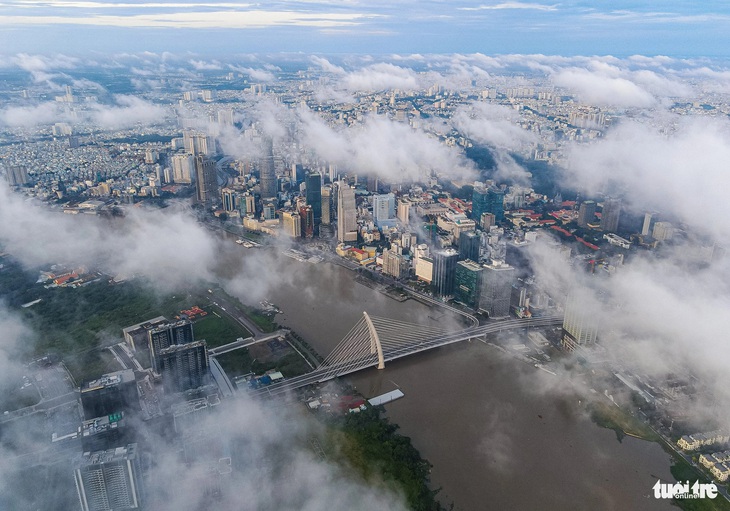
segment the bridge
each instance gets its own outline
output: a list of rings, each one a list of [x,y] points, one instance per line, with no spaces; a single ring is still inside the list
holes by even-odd
[[[487,324],[450,332],[440,328],[412,324],[401,321],[370,316],[365,312],[363,316],[320,365],[312,372],[285,380],[280,383],[253,390],[251,394],[262,397],[280,395],[311,384],[323,382],[368,368],[375,367],[382,370],[387,362],[439,347],[503,331],[537,327],[535,328],[562,325],[563,315],[554,315],[536,318],[514,319],[499,321],[491,321]]]

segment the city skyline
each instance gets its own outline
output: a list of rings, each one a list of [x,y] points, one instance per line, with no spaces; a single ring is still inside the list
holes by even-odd
[[[649,2],[590,3],[585,1],[378,2],[279,1],[268,4],[180,1],[134,2],[11,0],[0,5],[0,350],[0,507],[28,510],[52,507],[49,502],[106,510],[114,498],[129,508],[184,510],[258,508],[395,509],[452,507],[563,510],[579,501],[592,510],[673,505],[647,498],[656,479],[673,481],[676,466],[720,483],[730,478],[726,452],[730,417],[729,365],[723,311],[730,307],[730,202],[726,200],[730,154],[730,56],[725,45],[730,9],[721,2],[651,6]],[[555,464],[574,468],[569,482]],[[690,465],[701,446],[703,468]],[[410,482],[390,480],[392,473],[409,474]]]

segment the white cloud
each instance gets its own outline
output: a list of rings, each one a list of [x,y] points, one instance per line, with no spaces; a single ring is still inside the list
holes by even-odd
[[[78,25],[157,28],[225,29],[240,29],[279,26],[304,26],[320,28],[355,25],[374,16],[362,13],[305,13],[293,11],[275,11],[251,10],[249,11],[221,11],[179,12],[163,14],[107,15],[77,16],[59,16],[43,15],[33,16],[11,15],[0,15],[0,25],[16,26],[21,25]]]
[[[152,125],[161,123],[165,121],[169,111],[164,107],[149,102],[137,97],[128,95],[117,95],[115,98],[116,105],[93,104],[89,113],[89,121],[103,128],[118,128],[129,127],[139,123],[147,125]]]
[[[551,5],[529,2],[523,2],[511,1],[509,2],[505,2],[494,4],[485,4],[475,7],[463,7],[457,9],[467,11],[498,10],[511,10],[515,9],[520,10],[554,11],[558,10],[558,4]]]
[[[386,63],[378,63],[349,73],[343,78],[341,83],[346,89],[355,90],[371,91],[389,89],[413,89],[418,88],[419,84],[418,76],[413,70]]]
[[[555,84],[575,92],[581,101],[598,106],[639,107],[651,107],[656,103],[656,99],[648,92],[629,79],[598,74],[581,68],[572,68],[558,71],[553,75],[552,79]]]

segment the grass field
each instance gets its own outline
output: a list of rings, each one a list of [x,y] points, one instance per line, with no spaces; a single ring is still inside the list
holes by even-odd
[[[221,346],[233,342],[240,337],[246,338],[252,335],[248,330],[232,319],[224,314],[220,313],[216,314],[209,311],[208,315],[194,322],[194,333],[196,340],[200,340],[205,339],[209,348]]]
[[[626,434],[650,441],[659,441],[660,437],[650,428],[637,418],[632,416],[617,406],[603,402],[596,402],[589,405],[592,420],[598,425],[605,428],[615,430],[619,442]]]

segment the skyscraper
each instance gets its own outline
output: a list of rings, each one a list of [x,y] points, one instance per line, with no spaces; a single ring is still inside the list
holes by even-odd
[[[294,211],[284,211],[281,216],[282,220],[282,224],[284,233],[292,237],[301,237],[301,219],[299,213]]]
[[[265,139],[264,156],[260,161],[259,165],[260,181],[261,196],[263,199],[274,198],[277,194],[277,183],[274,160],[273,149],[273,141],[269,138]]]
[[[485,265],[479,302],[479,309],[487,314],[489,318],[501,318],[508,317],[510,312],[510,302],[512,286],[516,273],[515,268],[505,263],[494,261],[489,265]]]
[[[172,178],[174,183],[179,184],[191,184],[193,180],[193,176],[195,175],[195,162],[193,156],[189,154],[176,154],[171,157],[172,171]]]
[[[577,222],[579,226],[585,228],[590,223],[594,220],[595,216],[596,209],[596,205],[595,201],[589,200],[582,202],[579,209],[578,217]]]
[[[475,222],[479,223],[483,213],[490,212],[487,196],[487,188],[480,186],[475,186],[473,191],[472,202],[472,218]]]
[[[407,224],[409,223],[410,206],[410,202],[405,200],[399,200],[397,207],[397,217],[402,223]]]
[[[296,188],[304,181],[304,169],[303,165],[299,164],[292,164],[291,173],[291,181],[292,185]]]
[[[489,210],[495,217],[495,222],[498,223],[502,222],[504,218],[504,197],[505,193],[501,190],[493,187],[490,187],[487,193],[488,198]]]
[[[387,221],[395,217],[395,198],[393,194],[389,193],[390,194],[378,195],[373,195],[373,217],[376,225],[381,227],[387,223]]]
[[[655,222],[652,232],[652,237],[659,241],[663,241],[668,240],[673,238],[674,233],[674,229],[671,223],[667,222],[660,222]]]
[[[225,212],[231,212],[238,209],[238,205],[239,201],[236,191],[230,188],[223,188],[221,191],[222,206]]]
[[[148,331],[148,345],[150,354],[150,358],[153,370],[158,373],[160,372],[160,364],[159,355],[165,349],[173,345],[185,344],[194,342],[193,324],[187,320],[181,320],[174,323],[165,323],[154,328]]]
[[[163,386],[168,393],[177,392],[198,388],[206,383],[208,371],[208,358],[206,341],[202,340],[181,345],[173,345],[161,351],[159,357]]]
[[[6,179],[10,186],[20,186],[25,185],[28,181],[27,169],[23,166],[9,166],[5,168],[6,172]]]
[[[216,165],[214,161],[202,155],[195,157],[196,183],[196,197],[198,202],[202,204],[208,209],[212,206],[218,195],[218,187]]]
[[[445,249],[434,252],[433,257],[433,277],[432,284],[435,294],[442,297],[453,296],[454,288],[455,272],[458,259],[458,254],[456,250],[450,249]]]
[[[459,261],[456,266],[455,273],[455,278],[454,295],[455,299],[473,309],[478,309],[484,270],[480,265],[473,261],[469,260],[465,261]]]
[[[482,214],[487,212],[493,214],[497,223],[503,221],[504,217],[504,191],[494,187],[487,188],[482,186],[475,186],[472,198],[472,219],[478,224],[481,222]]]
[[[399,250],[395,249],[384,249],[383,254],[383,274],[391,276],[397,279],[403,276],[408,271],[403,257]]]
[[[141,474],[139,460],[137,456],[137,443],[132,443],[125,446],[103,451],[89,452],[84,453],[81,458],[76,460],[74,475],[77,491],[82,511],[119,511],[137,509],[141,508],[142,494],[139,482]]]
[[[121,411],[131,411],[140,409],[139,395],[134,373],[132,368],[103,375],[97,379],[85,382],[81,385],[80,395],[84,416],[87,420]]]
[[[600,227],[603,232],[615,232],[618,230],[619,220],[621,209],[621,199],[607,197],[603,202],[602,214]]]
[[[338,242],[346,242],[357,241],[357,228],[356,207],[354,190],[344,182],[340,181],[338,188]]]
[[[573,351],[579,346],[589,345],[595,343],[597,339],[598,329],[598,323],[597,316],[586,306],[586,302],[575,292],[569,295],[566,302],[564,315],[562,344],[563,348],[569,351]]]
[[[459,237],[459,258],[462,260],[468,259],[475,262],[479,262],[480,244],[481,239],[479,234],[474,231],[462,231]]]
[[[644,217],[641,234],[644,236],[648,236],[652,232],[651,229],[653,215],[654,214],[650,212],[646,212],[644,216]]]
[[[196,133],[191,130],[184,130],[183,135],[183,144],[186,152],[196,157],[199,156],[212,156],[216,154],[215,139],[211,136],[201,133]]]
[[[321,188],[322,206],[322,225],[330,225],[332,222],[332,188],[328,185]]]
[[[315,232],[315,228],[313,208],[309,205],[307,205],[300,207],[299,214],[301,221],[301,230],[302,236],[308,238],[312,238]]]
[[[322,222],[322,175],[318,172],[310,172],[306,177],[306,203],[312,208],[315,232],[317,231],[318,227]]]

